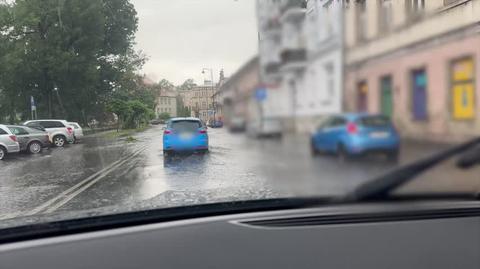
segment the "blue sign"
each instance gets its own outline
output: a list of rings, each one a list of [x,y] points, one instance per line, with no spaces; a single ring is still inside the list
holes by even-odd
[[[267,98],[267,89],[265,88],[257,88],[255,92],[255,97],[257,101],[261,102],[266,100]]]

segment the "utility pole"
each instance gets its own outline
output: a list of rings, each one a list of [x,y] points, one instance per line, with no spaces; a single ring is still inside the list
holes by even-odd
[[[215,90],[214,86],[213,75],[213,69],[211,68],[203,68],[202,70],[202,74],[205,74],[205,71],[209,71],[210,73],[211,78],[212,96],[212,105],[214,116],[214,123],[215,121],[215,115],[216,111],[215,110],[215,106],[213,98]],[[209,114],[209,106],[208,99],[210,98],[207,93],[206,103],[207,105],[207,122],[208,124]]]

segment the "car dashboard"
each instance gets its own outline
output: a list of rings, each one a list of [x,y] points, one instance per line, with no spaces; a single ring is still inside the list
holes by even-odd
[[[247,213],[187,219],[143,225],[16,242],[0,245],[1,269],[20,268],[208,268],[399,268],[480,268],[480,201],[417,201],[378,203],[343,204],[309,208]]]

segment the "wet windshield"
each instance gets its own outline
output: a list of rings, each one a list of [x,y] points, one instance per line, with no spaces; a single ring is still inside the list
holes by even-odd
[[[177,132],[194,132],[198,130],[198,129],[202,127],[202,124],[198,121],[174,121],[169,124],[169,128]]]
[[[381,116],[372,116],[370,117],[364,117],[359,119],[358,122],[362,125],[368,127],[383,127],[391,125],[390,121],[387,117]]]
[[[134,211],[237,201],[254,201],[273,198],[341,197],[362,185],[404,166],[433,156],[480,135],[480,30],[480,1],[306,0],[0,0],[0,227]],[[432,167],[394,193],[474,193],[480,191],[479,165],[458,165],[458,161],[465,153],[469,164],[476,159],[476,146],[472,147]],[[21,126],[36,128],[38,135],[22,135]]]

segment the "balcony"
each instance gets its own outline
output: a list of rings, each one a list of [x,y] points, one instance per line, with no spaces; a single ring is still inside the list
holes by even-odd
[[[271,74],[278,73],[281,65],[281,63],[275,62],[269,62],[265,67],[265,71],[267,74]]]
[[[293,48],[289,49],[284,49],[281,53],[282,70],[297,69],[304,69],[306,65],[307,53],[306,49],[302,48],[298,48],[294,49]]]
[[[302,21],[304,19],[306,12],[306,1],[304,0],[289,0],[285,2],[285,3],[281,8],[280,12],[282,13],[280,20],[283,22],[293,22],[297,23]]]

